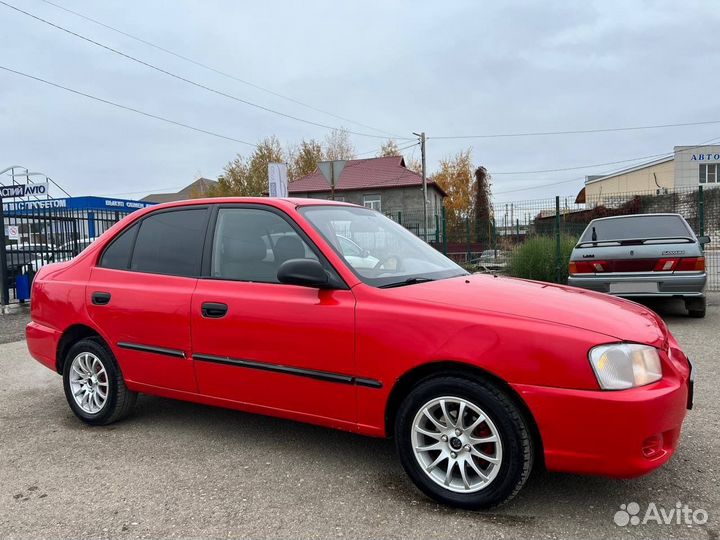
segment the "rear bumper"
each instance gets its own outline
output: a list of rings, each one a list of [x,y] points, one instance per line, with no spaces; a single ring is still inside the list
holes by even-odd
[[[691,386],[688,378],[671,377],[644,387],[620,391],[572,390],[524,385],[513,385],[526,402],[535,418],[542,438],[547,469],[554,471],[628,478],[646,474],[666,463],[676,450],[687,407],[691,405]]]
[[[569,275],[568,280],[568,285],[591,290],[623,296],[665,297],[672,296],[703,296],[707,278],[707,273],[657,273],[619,273],[611,275],[594,274],[580,275]],[[632,287],[623,292],[611,292],[611,284],[628,284],[627,286],[633,287],[629,284],[640,284],[634,292]],[[657,291],[649,292],[642,286],[646,284],[657,284]]]
[[[57,371],[56,354],[59,339],[61,335],[59,331],[33,321],[26,326],[26,337],[28,349],[33,358],[53,371]]]

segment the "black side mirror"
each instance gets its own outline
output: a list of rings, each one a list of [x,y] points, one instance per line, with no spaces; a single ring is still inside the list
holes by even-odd
[[[290,259],[282,264],[278,269],[277,278],[280,283],[290,284],[318,288],[327,288],[329,284],[329,275],[317,260],[309,259]]]
[[[699,236],[698,239],[698,241],[700,245],[704,245],[709,243],[711,242],[711,238],[708,236]]]

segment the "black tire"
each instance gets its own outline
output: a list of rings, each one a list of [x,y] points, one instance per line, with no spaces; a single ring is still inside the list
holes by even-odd
[[[474,510],[491,508],[502,504],[517,494],[529,477],[533,464],[533,446],[530,430],[522,414],[507,395],[495,385],[484,380],[457,375],[437,377],[421,381],[403,401],[399,408],[395,424],[395,436],[396,446],[402,466],[419,489],[436,501],[453,506]],[[478,491],[467,493],[455,492],[440,485],[431,478],[415,456],[412,439],[413,421],[421,409],[431,401],[444,396],[457,397],[473,404],[488,416],[499,433],[502,450],[502,458],[497,475],[484,487]]]
[[[688,312],[688,315],[693,318],[704,318],[706,314],[706,298],[691,298],[685,300],[685,306]]]
[[[136,401],[137,393],[130,391],[126,386],[120,370],[114,356],[105,343],[100,338],[87,338],[77,342],[71,347],[66,355],[63,366],[63,384],[66,398],[71,409],[78,418],[89,425],[106,425],[117,421],[127,416],[131,411]],[[82,409],[76,401],[72,393],[70,377],[72,370],[72,363],[74,359],[84,353],[89,353],[95,356],[101,363],[107,374],[107,381],[108,385],[107,398],[101,408],[96,412],[90,413]]]

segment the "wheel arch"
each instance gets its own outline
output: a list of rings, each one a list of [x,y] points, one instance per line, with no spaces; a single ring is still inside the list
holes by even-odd
[[[422,381],[439,376],[453,375],[483,380],[490,382],[503,391],[518,408],[529,427],[532,439],[536,464],[544,463],[544,453],[542,439],[537,423],[530,409],[522,398],[507,382],[490,372],[479,367],[461,362],[455,361],[434,361],[416,367],[403,374],[395,383],[392,388],[386,404],[385,417],[385,433],[389,438],[393,435],[397,413],[401,403],[414,387]]]
[[[74,324],[66,329],[63,333],[58,343],[56,354],[56,370],[60,375],[62,373],[65,356],[72,346],[80,340],[88,338],[99,338],[107,346],[107,342],[99,332],[88,325],[82,324]]]

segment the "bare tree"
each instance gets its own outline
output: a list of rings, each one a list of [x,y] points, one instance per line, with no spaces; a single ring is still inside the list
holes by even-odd
[[[338,129],[334,129],[325,137],[325,149],[324,156],[325,160],[347,160],[355,158],[355,149],[351,141],[349,132],[343,128]]]

